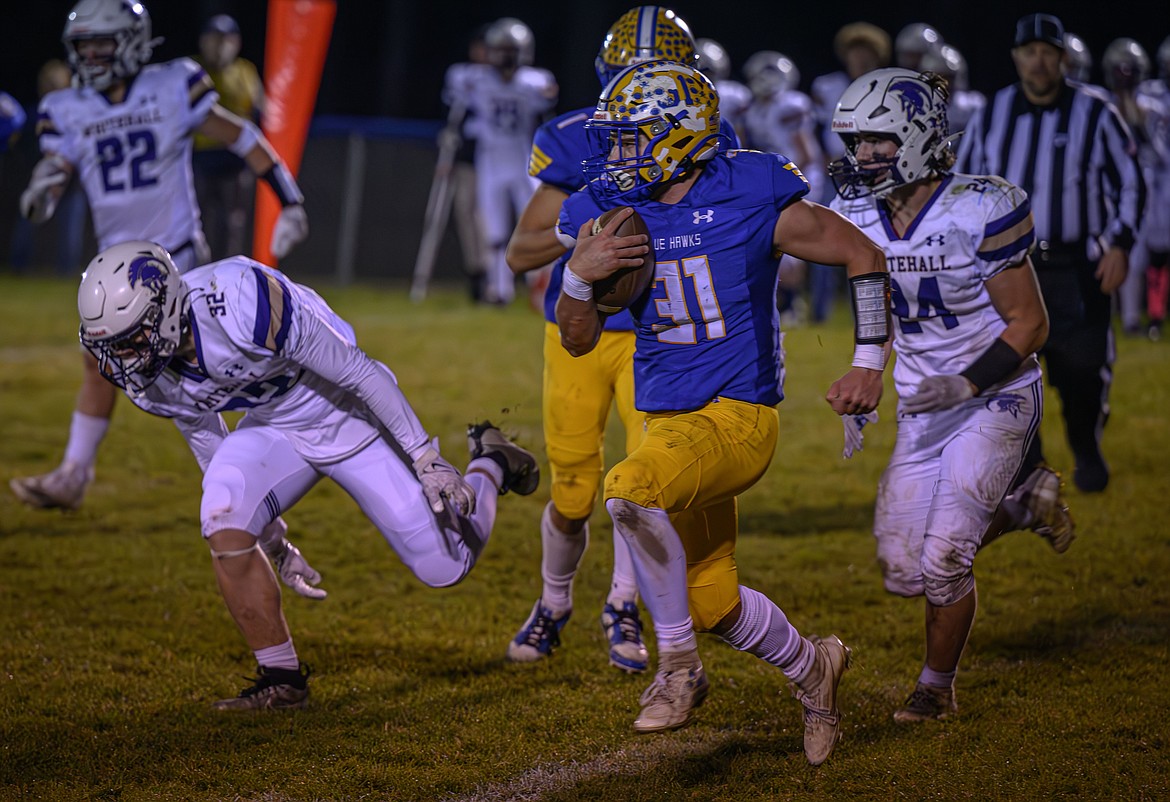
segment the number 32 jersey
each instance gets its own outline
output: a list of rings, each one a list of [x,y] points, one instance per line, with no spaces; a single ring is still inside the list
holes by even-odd
[[[782,399],[783,364],[775,299],[779,260],[773,246],[774,230],[780,211],[808,193],[809,185],[796,167],[781,156],[737,149],[713,157],[679,204],[650,201],[635,205],[649,230],[656,260],[655,277],[646,293],[630,306],[636,330],[635,385],[637,409],[645,412],[686,411],[700,408],[720,397],[772,406]],[[580,227],[602,212],[586,189],[569,197],[563,205],[557,231],[565,243],[575,239]]]
[[[1006,328],[983,283],[1024,260],[1035,238],[1029,200],[1023,190],[997,176],[947,175],[914,221],[901,236],[893,229],[884,204],[871,196],[853,200],[835,199],[831,207],[846,216],[885,252],[891,280],[892,311],[897,326],[893,344],[897,357],[893,374],[899,397],[911,396],[926,377],[960,373],[979,357]],[[1034,354],[1029,356],[1018,371],[998,386],[997,390],[1015,389],[1034,382],[1041,374]]]
[[[128,84],[125,101],[115,104],[92,88],[68,88],[48,93],[41,102],[37,127],[41,152],[58,154],[75,166],[87,197],[100,250],[127,240],[151,240],[175,253],[196,238],[200,229],[200,214],[195,195],[191,162],[193,130],[205,120],[218,97],[206,72],[192,60],[185,58],[144,67]]]

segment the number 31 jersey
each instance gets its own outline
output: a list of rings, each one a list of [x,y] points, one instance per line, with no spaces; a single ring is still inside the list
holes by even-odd
[[[899,397],[911,396],[926,377],[960,373],[979,357],[1006,328],[983,283],[1024,260],[1035,238],[1029,200],[1023,190],[997,176],[947,175],[914,221],[901,236],[894,230],[884,205],[871,196],[853,200],[835,199],[831,207],[851,220],[885,252],[891,280],[891,303],[896,326],[893,344],[897,357],[893,373]],[[1015,389],[1033,382],[1040,374],[1035,355],[1028,356],[1020,370],[995,389]]]
[[[151,240],[175,253],[196,238],[200,228],[200,214],[195,195],[191,162],[193,130],[205,120],[218,97],[206,72],[192,60],[183,58],[169,62],[145,66],[128,84],[124,102],[113,104],[102,94],[90,88],[68,88],[48,93],[41,102],[37,127],[41,152],[58,154],[75,166],[89,203],[100,250],[127,240]]]

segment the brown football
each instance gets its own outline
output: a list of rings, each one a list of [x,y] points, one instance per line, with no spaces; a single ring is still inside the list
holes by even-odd
[[[615,314],[626,308],[638,298],[645,291],[652,281],[655,270],[655,262],[654,253],[652,248],[644,257],[641,265],[621,269],[607,277],[593,283],[594,298],[599,311],[608,314]],[[642,218],[635,209],[632,215],[622,222],[616,232],[616,236],[628,236],[638,234],[647,235],[649,245],[649,231]],[[604,212],[595,219],[592,232],[597,235],[623,207],[618,207]]]

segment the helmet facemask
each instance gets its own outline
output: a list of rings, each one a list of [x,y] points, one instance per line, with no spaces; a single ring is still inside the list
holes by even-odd
[[[69,63],[80,85],[104,92],[117,80],[126,80],[133,77],[152,57],[153,49],[162,39],[151,39],[151,26],[149,14],[141,4],[127,0],[82,0],[71,11],[66,22],[63,38]],[[91,62],[84,58],[77,48],[82,41],[110,38],[115,44],[111,58]]]

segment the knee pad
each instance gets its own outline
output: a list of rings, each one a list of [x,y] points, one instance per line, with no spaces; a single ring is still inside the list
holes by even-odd
[[[661,507],[658,489],[659,485],[653,466],[641,458],[635,453],[613,467],[606,476],[604,487],[604,495],[607,500],[625,500],[642,507]]]
[[[885,589],[892,594],[904,597],[915,597],[923,595],[925,591],[920,563],[913,555],[904,555],[901,549],[883,548],[884,541],[879,536],[878,559]]]
[[[212,465],[204,476],[200,513],[202,533],[205,538],[223,529],[239,529],[257,537],[270,520],[266,508],[261,515],[257,509],[245,509],[244,500],[245,477],[238,468],[228,465]]]
[[[461,548],[455,533],[439,526],[437,541],[432,529],[428,527],[415,530],[412,534],[403,534],[395,549],[399,557],[417,578],[427,586],[435,588],[449,587],[459,583],[470,571],[476,560],[466,547]]]
[[[928,536],[924,542],[922,558],[922,568],[925,596],[931,604],[941,607],[950,606],[965,597],[974,588],[973,559],[954,545],[940,538]]]

